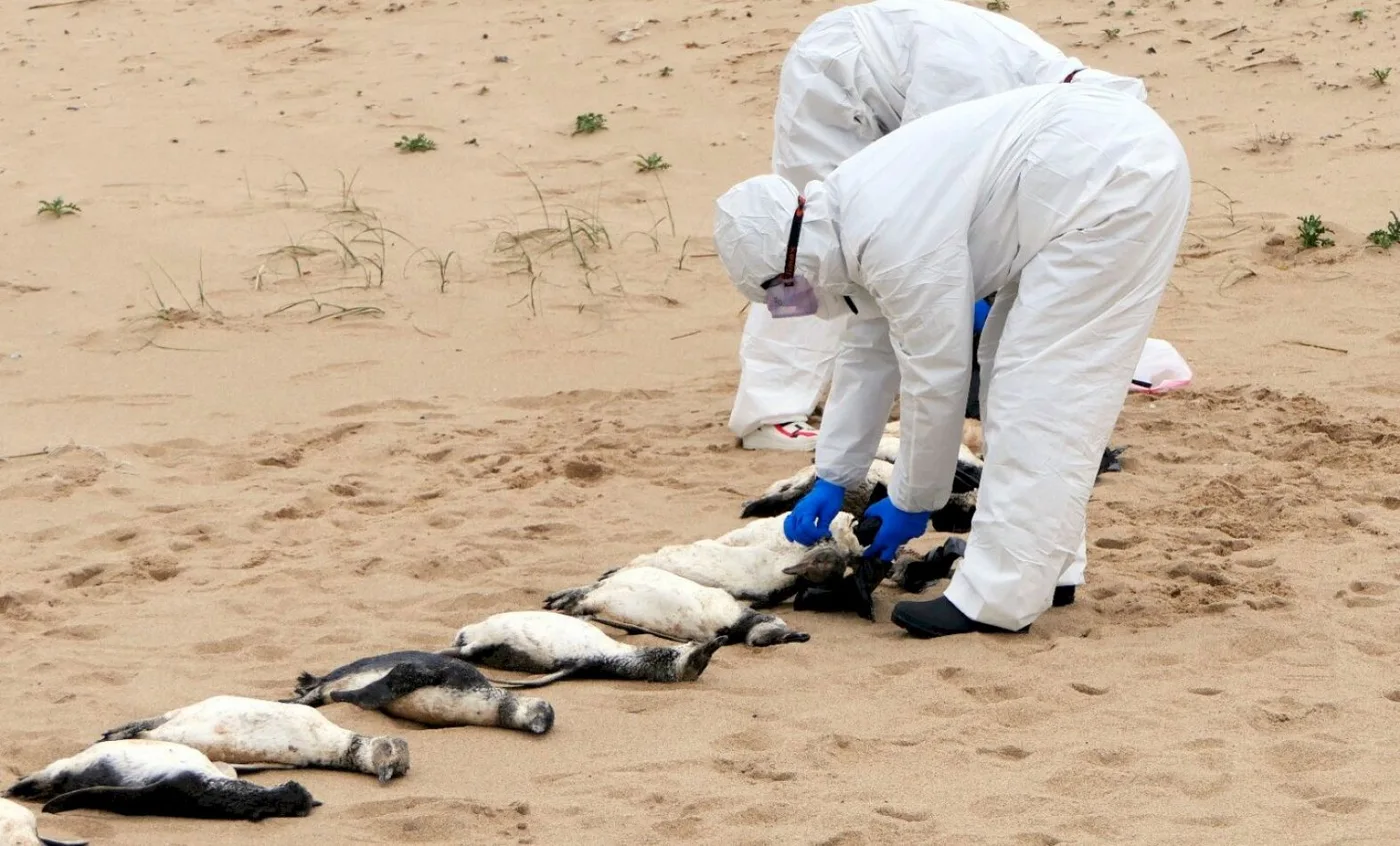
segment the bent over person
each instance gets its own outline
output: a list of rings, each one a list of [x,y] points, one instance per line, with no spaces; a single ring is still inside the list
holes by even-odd
[[[978,631],[1023,631],[1051,605],[1056,582],[1082,556],[1087,505],[1099,466],[1172,269],[1190,205],[1190,168],[1178,137],[1152,109],[1130,95],[1095,86],[1051,84],[1027,87],[952,106],[909,123],[847,159],[827,177],[798,187],[779,175],[756,176],[733,187],[717,201],[714,241],[735,288],[778,322],[813,317],[846,321],[816,453],[817,484],[786,518],[788,539],[809,545],[825,535],[847,488],[865,478],[897,395],[901,411],[900,445],[888,495],[865,512],[882,522],[867,552],[889,562],[899,547],[928,530],[930,514],[947,503],[957,460],[973,355],[969,315],[977,299],[996,294],[979,342],[985,461],[965,556],[942,597],[896,604],[892,620],[914,635],[928,637]]]
[[[1147,92],[1141,81],[1086,67],[1011,18],[949,0],[879,0],[835,9],[820,16],[801,33],[783,61],[774,116],[773,172],[798,186],[825,177],[846,158],[905,123],[945,107],[1028,85],[1056,82],[1107,86],[1145,101]],[[829,381],[842,323],[803,317],[775,322],[763,309],[750,309],[740,344],[741,375],[729,422],[730,429],[748,449],[812,450],[818,431],[807,423]]]

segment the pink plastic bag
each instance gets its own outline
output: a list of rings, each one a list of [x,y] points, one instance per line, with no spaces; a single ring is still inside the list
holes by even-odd
[[[1133,393],[1145,393],[1151,395],[1159,395],[1185,387],[1191,383],[1194,374],[1186,361],[1172,345],[1164,340],[1149,338],[1144,347],[1129,390]]]

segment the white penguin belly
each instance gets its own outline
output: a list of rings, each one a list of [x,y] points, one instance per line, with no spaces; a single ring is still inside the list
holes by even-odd
[[[430,726],[481,725],[495,725],[500,705],[481,693],[436,687],[414,690],[390,703],[381,710],[393,716]]]
[[[335,725],[310,706],[273,702],[234,696],[217,696],[171,712],[169,721],[143,734],[146,738],[184,744],[202,751],[211,759],[231,764],[273,763],[300,766],[336,758],[342,755],[354,733]]]
[[[589,623],[563,614],[547,611],[515,611],[494,615],[479,623],[465,627],[459,634],[459,643],[486,646],[505,646],[520,652],[540,663],[582,661],[629,652],[632,648],[613,639]]]
[[[591,590],[579,606],[579,610],[623,624],[630,624],[656,632],[695,641],[705,641],[715,636],[716,632],[736,622],[744,610],[730,594],[723,590],[698,584],[678,575],[657,568],[641,567],[620,570]]]
[[[37,834],[37,822],[33,814],[28,808],[6,799],[0,798],[0,846],[40,846]]]
[[[795,564],[801,559],[804,549],[791,543],[792,550],[775,550],[757,546],[727,545],[718,540],[701,540],[689,545],[639,556],[627,568],[649,567],[664,570],[704,586],[725,590],[730,594],[764,594],[776,592],[788,587],[796,581],[796,577],[782,572],[782,568]]]
[[[50,765],[53,768],[74,772],[105,764],[118,773],[123,786],[137,786],[146,784],[173,773],[194,772],[214,778],[228,778],[229,771],[216,765],[200,750],[174,742],[165,742],[152,739],[123,740],[99,742],[76,755]]]

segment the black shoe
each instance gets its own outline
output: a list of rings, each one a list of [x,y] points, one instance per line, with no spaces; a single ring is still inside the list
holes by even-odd
[[[975,621],[965,615],[944,596],[930,601],[903,601],[895,605],[890,620],[905,630],[913,637],[930,638],[963,633],[1023,633],[1029,630],[1027,626],[1015,632]]]
[[[1052,607],[1061,607],[1073,604],[1075,600],[1076,586],[1072,585],[1064,585],[1055,587],[1052,603]]]

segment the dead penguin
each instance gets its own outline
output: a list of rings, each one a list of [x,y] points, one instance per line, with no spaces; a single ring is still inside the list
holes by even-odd
[[[383,783],[408,773],[410,753],[405,739],[394,737],[368,737],[338,726],[310,706],[235,696],[215,696],[152,718],[135,721],[103,733],[104,741],[142,739],[179,743],[201,751],[212,760],[230,764],[276,764],[352,771],[375,775]]]
[[[736,599],[750,603],[756,608],[772,607],[796,594],[805,575],[822,569],[820,562],[830,558],[844,559],[861,553],[864,547],[854,532],[855,519],[851,514],[841,511],[830,523],[830,537],[810,547],[788,541],[783,531],[783,516],[756,519],[716,538],[699,540],[686,544],[669,545],[636,557],[621,569],[649,567],[668,571],[698,584],[723,590]],[[602,574],[601,578],[608,578],[617,570]]]
[[[542,735],[552,728],[555,716],[553,707],[543,699],[520,696],[493,685],[474,666],[458,657],[420,651],[399,651],[356,660],[320,677],[304,672],[298,678],[295,698],[283,701],[314,707],[340,701],[433,727],[480,726],[509,728]]]
[[[321,804],[301,785],[293,780],[269,788],[239,779],[232,766],[214,763],[203,753],[186,745],[152,740],[102,741],[25,777],[8,789],[7,796],[30,800],[48,800],[41,810],[47,814],[79,809],[96,809],[129,816],[162,816],[255,821],[270,817],[302,817]]]
[[[669,571],[653,567],[627,567],[608,574],[591,585],[557,592],[546,599],[545,608],[595,620],[629,631],[682,641],[703,641],[723,635],[730,644],[744,643],[756,647],[808,642],[810,635],[792,629],[780,618],[743,605],[725,590],[700,584]]]
[[[28,808],[6,799],[0,799],[0,846],[88,846],[87,841],[66,841],[43,837],[38,834],[36,818]]]
[[[817,479],[815,464],[809,464],[787,478],[776,481],[760,496],[745,503],[740,515],[742,519],[772,517],[790,512],[799,500],[812,490]],[[878,458],[873,461],[864,481],[846,490],[842,511],[859,516],[870,502],[877,488],[887,488],[893,469],[893,461]]]
[[[962,533],[969,532],[981,478],[982,461],[965,446],[961,445],[949,499],[943,508],[931,514],[930,523],[934,529],[941,532]],[[741,518],[769,517],[787,513],[814,487],[816,479],[815,465],[808,465],[789,477],[775,482],[759,497],[746,503],[741,512]],[[888,496],[887,489],[893,473],[893,463],[877,457],[872,461],[865,480],[847,489],[842,509],[859,518],[871,504]],[[897,454],[897,439],[887,436],[882,443],[891,442]]]
[[[492,683],[510,687],[539,687],[570,676],[611,678],[653,682],[689,682],[700,678],[715,651],[726,642],[722,636],[704,642],[665,646],[639,646],[620,642],[584,620],[553,611],[515,611],[499,613],[459,629],[451,648],[441,651],[446,655],[454,655],[482,666],[516,672],[549,674],[539,679]]]

